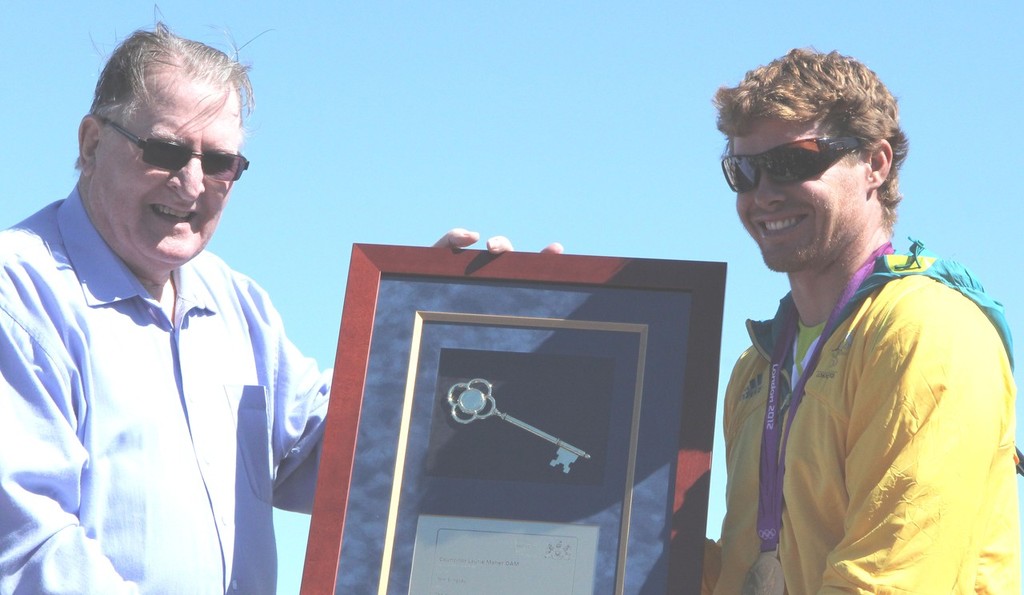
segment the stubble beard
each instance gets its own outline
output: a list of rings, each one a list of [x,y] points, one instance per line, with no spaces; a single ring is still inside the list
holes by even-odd
[[[815,260],[820,255],[820,251],[813,246],[808,247],[802,247],[792,251],[767,252],[762,249],[762,257],[765,264],[770,271],[781,273],[789,273],[796,272],[804,268]]]

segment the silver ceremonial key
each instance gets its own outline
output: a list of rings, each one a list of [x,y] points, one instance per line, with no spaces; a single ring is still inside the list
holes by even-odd
[[[511,423],[558,446],[555,458],[549,462],[552,467],[561,466],[564,473],[570,473],[570,465],[580,457],[587,459],[592,458],[588,453],[508,414],[498,410],[492,392],[492,384],[485,379],[476,378],[464,383],[457,383],[450,388],[447,396],[453,419],[458,422],[464,424],[494,416]]]

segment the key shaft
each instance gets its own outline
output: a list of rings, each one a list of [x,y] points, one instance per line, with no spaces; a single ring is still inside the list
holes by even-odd
[[[529,432],[554,444],[560,448],[564,449],[586,459],[590,459],[590,455],[584,451],[553,436],[513,416],[495,409],[493,414],[501,419]]]

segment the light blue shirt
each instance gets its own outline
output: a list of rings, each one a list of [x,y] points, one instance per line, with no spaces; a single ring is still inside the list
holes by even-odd
[[[66,200],[53,203],[0,236],[0,592],[65,593],[273,593],[276,588],[276,557],[271,506],[310,511],[327,402],[329,375],[300,353],[285,336],[281,320],[262,289],[206,251],[176,271],[176,320],[172,321],[100,237],[87,215],[76,190]]]

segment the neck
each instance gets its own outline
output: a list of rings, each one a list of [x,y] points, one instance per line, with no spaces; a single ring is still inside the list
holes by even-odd
[[[168,278],[162,282],[156,281],[156,282],[145,279],[139,278],[140,281],[152,297],[160,303],[161,307],[173,321],[174,308],[176,297],[176,288],[173,281],[173,276],[168,276]]]
[[[873,238],[871,242],[865,242],[860,250],[849,251],[831,265],[822,270],[802,271],[788,273],[793,299],[801,322],[808,326],[815,326],[826,321],[850,280],[876,249],[885,244],[889,240],[886,236]]]

